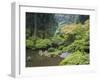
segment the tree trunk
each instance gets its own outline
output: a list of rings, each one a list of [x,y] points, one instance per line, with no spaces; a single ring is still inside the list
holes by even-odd
[[[35,13],[34,18],[34,29],[33,38],[36,39],[36,35],[37,29],[37,13]]]

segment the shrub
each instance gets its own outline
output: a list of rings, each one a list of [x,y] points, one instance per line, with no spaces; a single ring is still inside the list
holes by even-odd
[[[70,52],[74,52],[78,50],[81,51],[85,52],[86,49],[89,49],[89,41],[86,42],[83,38],[82,40],[76,40],[71,44],[67,47],[67,51]]]
[[[48,52],[54,52],[55,50],[56,49],[52,47],[48,49]]]
[[[66,52],[68,48],[69,47],[63,47],[62,52]]]
[[[58,46],[64,43],[64,38],[63,38],[58,35],[56,37],[55,35],[52,39],[52,42],[53,44]]]
[[[47,53],[50,54],[51,57],[55,57],[59,55],[60,53],[61,55],[61,51],[59,50],[55,50],[57,51]]]
[[[57,48],[60,50],[61,50],[65,47],[62,45]]]
[[[52,42],[48,39],[40,39],[36,40],[36,45],[35,43],[36,48],[40,49],[41,48],[49,48],[47,47],[51,46]]]
[[[26,42],[26,47],[28,48],[32,48],[34,45],[33,41],[29,39],[27,39]]]
[[[79,52],[81,51],[77,51],[67,57],[59,63],[61,64],[59,65],[76,65],[89,64],[89,55],[85,53]]]

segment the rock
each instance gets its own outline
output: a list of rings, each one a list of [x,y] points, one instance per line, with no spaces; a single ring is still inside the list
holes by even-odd
[[[41,50],[39,50],[39,55],[42,56],[43,55],[43,51]]]
[[[50,56],[47,50],[45,50],[44,53],[45,56],[50,57]]]
[[[29,56],[25,59],[27,59],[27,61],[31,61],[31,56]]]
[[[67,52],[63,53],[59,56],[62,58],[64,58],[68,56],[70,54]]]

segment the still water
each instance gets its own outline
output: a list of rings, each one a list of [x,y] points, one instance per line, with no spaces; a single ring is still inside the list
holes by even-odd
[[[65,58],[68,54],[69,53],[64,53],[61,55],[55,57],[51,57],[43,56],[39,55],[39,52],[38,51],[26,50],[26,57],[27,55],[26,60],[26,67],[35,67],[48,66],[55,66],[59,65],[60,61],[64,59],[64,56]]]

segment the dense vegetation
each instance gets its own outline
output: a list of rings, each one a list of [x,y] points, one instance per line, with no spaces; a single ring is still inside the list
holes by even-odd
[[[53,14],[33,13],[27,13],[26,18],[26,48],[35,51],[40,51],[45,52],[45,51],[49,54],[47,55],[43,54],[45,55],[43,56],[54,57],[61,55],[61,54],[67,52],[71,54],[64,58],[63,59],[59,64],[60,65],[74,65],[85,64],[89,64],[89,40],[90,42],[89,37],[89,16],[87,15],[78,15],[78,19],[74,22],[68,21],[72,23],[67,23],[65,17],[64,23],[59,25],[60,21],[59,24],[55,18],[55,15]],[[57,19],[59,17],[58,15]],[[66,16],[65,14],[64,16]]]
[[[89,64],[89,55],[85,53],[83,53],[79,51],[75,51],[75,52],[66,58],[62,61],[61,61],[60,65],[65,65],[66,64],[73,65],[73,64],[77,65],[81,64],[79,65],[85,64]]]

